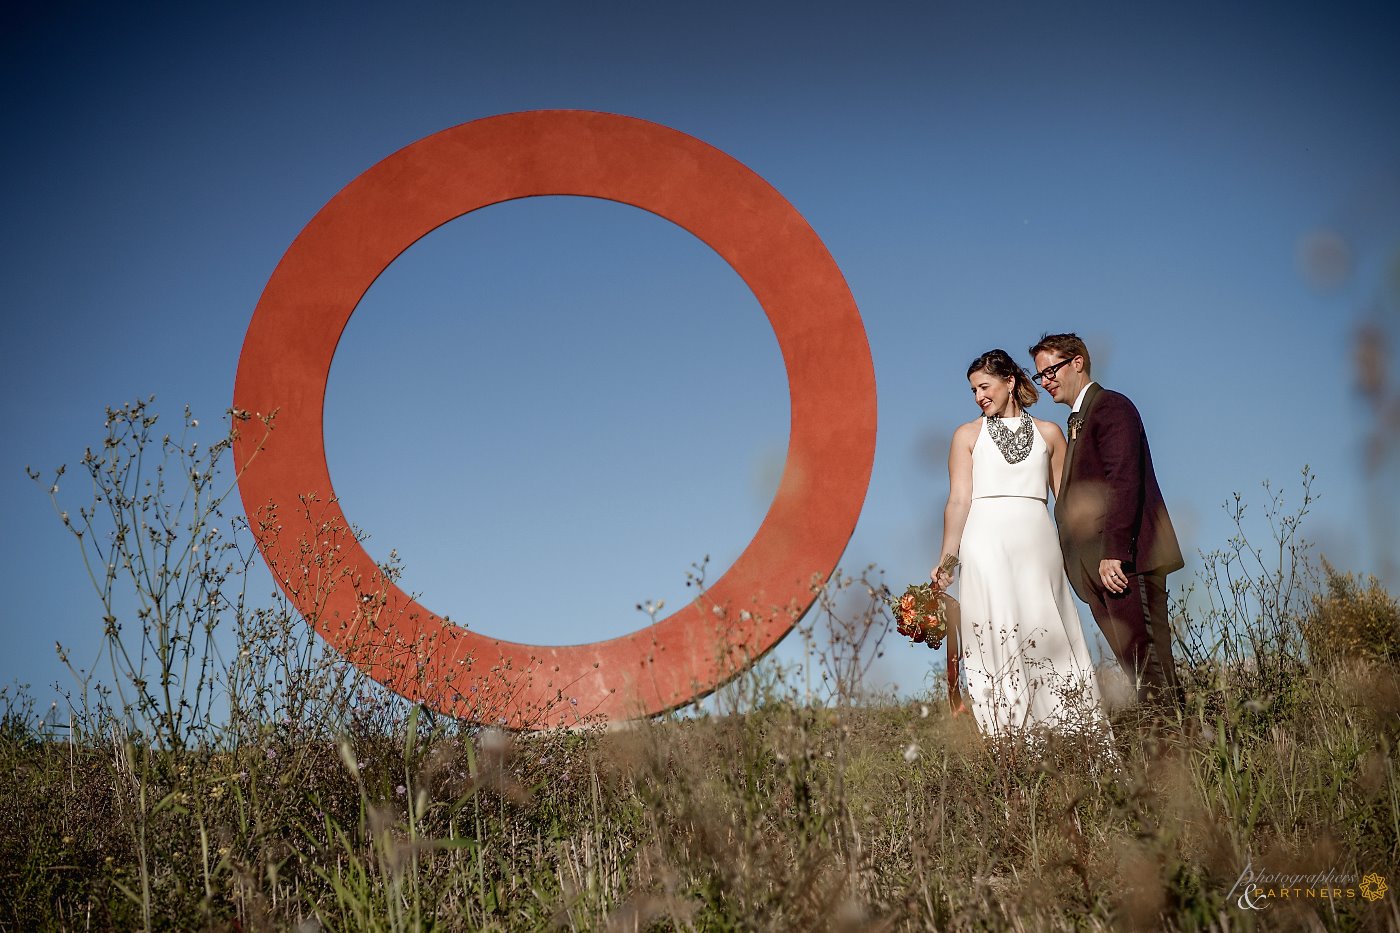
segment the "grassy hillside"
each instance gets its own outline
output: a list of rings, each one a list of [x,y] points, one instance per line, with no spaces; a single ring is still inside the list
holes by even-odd
[[[251,609],[243,594],[246,543],[209,532],[223,499],[209,492],[218,454],[166,449],[172,476],[191,476],[195,496],[127,496],[133,452],[150,445],[152,418],[128,408],[91,464],[96,502],[60,516],[85,550],[104,613],[99,632],[113,675],[106,685],[79,669],[68,708],[41,714],[21,689],[0,693],[0,929],[403,930],[407,929],[770,930],[1400,928],[1400,606],[1379,584],[1313,564],[1300,535],[1310,479],[1292,513],[1271,490],[1263,511],[1274,538],[1265,549],[1251,545],[1243,500],[1232,505],[1241,535],[1205,559],[1206,571],[1172,606],[1189,708],[1166,724],[1124,707],[1114,712],[1112,734],[985,740],[937,694],[902,701],[868,692],[861,678],[879,651],[896,649],[878,575],[835,577],[801,627],[809,658],[799,669],[763,661],[721,691],[703,714],[670,717],[610,731],[596,724],[525,737],[443,720],[382,693],[313,640],[285,605]],[[120,528],[153,527],[158,517],[171,534],[126,538]]]

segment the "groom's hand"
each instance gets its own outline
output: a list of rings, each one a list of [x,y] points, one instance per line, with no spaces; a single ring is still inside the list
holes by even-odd
[[[1127,575],[1122,566],[1122,561],[1115,559],[1104,559],[1100,561],[1099,570],[1101,581],[1104,587],[1111,592],[1117,594],[1125,592],[1127,588]]]

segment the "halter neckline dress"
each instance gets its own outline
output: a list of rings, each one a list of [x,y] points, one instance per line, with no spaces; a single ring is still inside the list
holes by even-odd
[[[1050,450],[1045,440],[1034,427],[1030,451],[1021,462],[1010,463],[989,432],[987,419],[983,418],[972,459],[972,499],[960,546],[960,583],[962,664],[967,682],[967,696],[980,729],[988,735],[1009,735],[1040,727],[1080,733],[1104,724],[1099,687],[1047,504]],[[1004,426],[1013,433],[1024,423],[1010,418]]]

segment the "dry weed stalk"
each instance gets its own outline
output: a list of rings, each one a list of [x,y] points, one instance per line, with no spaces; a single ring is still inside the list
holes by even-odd
[[[128,517],[111,540],[172,570],[133,574],[107,546],[85,552],[92,568],[115,563],[118,574],[94,573],[104,615],[104,659],[125,682],[109,694],[83,669],[69,716],[55,708],[39,716],[24,691],[0,688],[0,857],[8,895],[0,919],[8,927],[321,929],[824,930],[1222,928],[1248,921],[1226,896],[1244,866],[1360,873],[1400,864],[1400,676],[1390,653],[1344,651],[1324,658],[1302,626],[1373,617],[1364,589],[1318,591],[1297,526],[1271,491],[1274,546],[1249,545],[1243,500],[1234,503],[1241,535],[1209,567],[1203,610],[1189,597],[1174,603],[1191,708],[1184,724],[1162,733],[1120,715],[1114,723],[1117,767],[1105,767],[1076,735],[1052,736],[1036,745],[984,742],[967,716],[949,717],[941,694],[901,700],[870,691],[864,681],[890,627],[877,572],[819,582],[817,608],[800,625],[801,661],[724,654],[736,677],[703,706],[618,731],[587,723],[522,736],[447,719],[392,696],[312,637],[283,600],[255,608],[246,597],[253,553],[243,537],[200,579],[211,530],[235,525],[202,520],[153,537]],[[331,545],[355,530],[319,525],[322,543],[291,541],[273,550],[272,568],[304,586],[311,605],[345,581]],[[1358,900],[1280,905],[1264,922],[1378,930],[1399,920],[1393,899],[1377,905]],[[373,648],[414,677],[427,645],[393,641]],[[362,616],[344,623],[379,633],[394,609],[368,586]],[[110,449],[124,449],[122,435],[155,444],[150,413],[132,406]],[[790,606],[716,607],[738,630]],[[144,508],[171,524],[169,506],[120,492],[122,508]],[[202,591],[229,619],[230,650],[198,597]],[[79,539],[87,549],[99,526],[80,510]],[[314,519],[325,506],[311,497],[292,506]],[[182,590],[174,571],[197,574]],[[151,592],[124,594],[117,580]],[[182,446],[168,461],[186,468]]]

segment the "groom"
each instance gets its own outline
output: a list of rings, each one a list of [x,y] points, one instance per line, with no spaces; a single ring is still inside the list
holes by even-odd
[[[1036,369],[1033,379],[1057,402],[1071,407],[1068,450],[1055,503],[1055,517],[1068,576],[1076,593],[1087,604],[1126,673],[1134,679],[1141,702],[1160,707],[1179,707],[1181,700],[1171,649],[1171,631],[1167,614],[1166,575],[1185,566],[1155,475],[1145,432],[1138,411],[1129,399],[1092,381],[1090,352],[1077,334],[1045,334],[1030,350]]]

